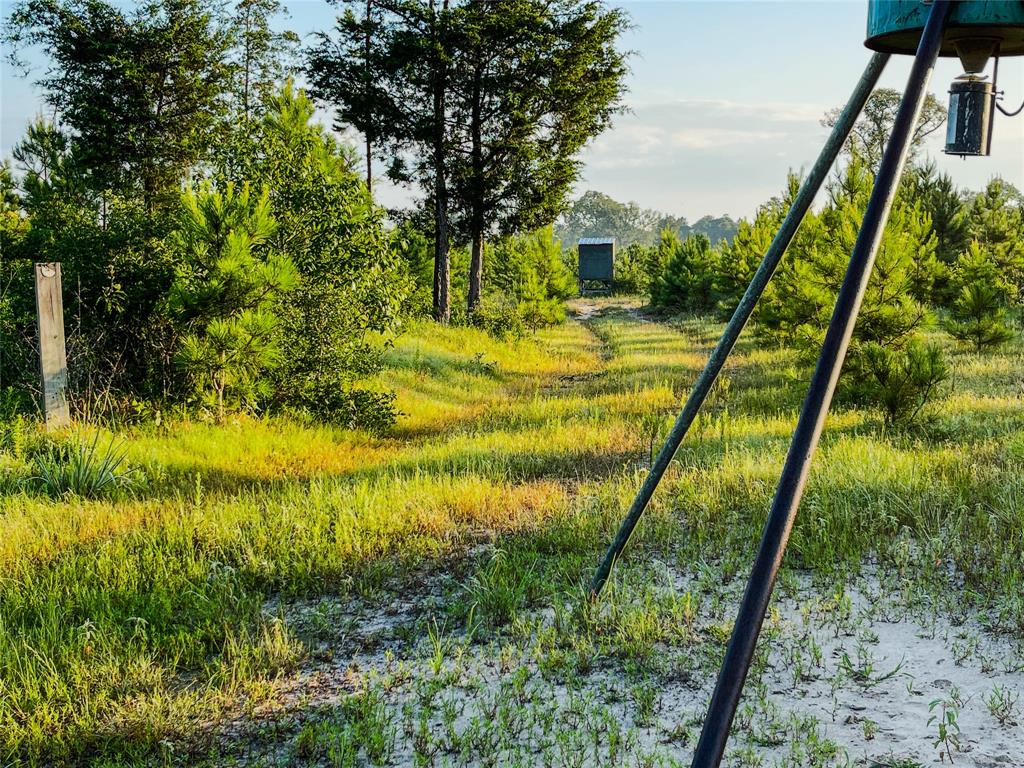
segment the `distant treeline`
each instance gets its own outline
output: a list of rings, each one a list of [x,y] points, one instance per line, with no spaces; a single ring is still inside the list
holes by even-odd
[[[685,217],[668,214],[656,210],[640,208],[635,202],[622,203],[603,193],[591,190],[584,193],[578,200],[574,201],[555,226],[555,233],[562,241],[564,247],[572,247],[582,237],[606,236],[615,238],[619,248],[635,244],[654,245],[666,228],[682,240],[693,234],[705,235],[716,246],[723,241],[731,241],[737,231],[738,223],[727,215],[716,217],[707,215],[690,225]]]

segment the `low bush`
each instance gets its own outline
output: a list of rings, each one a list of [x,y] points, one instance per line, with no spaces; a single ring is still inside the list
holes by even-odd
[[[520,312],[520,304],[515,298],[489,295],[484,297],[477,309],[469,319],[471,324],[484,330],[496,338],[504,340],[516,340],[526,335],[528,327],[523,316]]]
[[[924,408],[935,396],[940,385],[949,378],[949,370],[941,349],[937,345],[924,343],[914,338],[904,349],[893,349],[877,344],[867,344],[853,362],[854,390],[863,400],[881,407],[887,424],[909,424],[917,418]]]
[[[996,348],[1012,340],[1014,334],[1008,323],[1007,312],[997,292],[992,286],[981,283],[963,285],[959,296],[952,306],[950,318],[945,323],[946,330],[958,341],[971,344],[977,353]]]

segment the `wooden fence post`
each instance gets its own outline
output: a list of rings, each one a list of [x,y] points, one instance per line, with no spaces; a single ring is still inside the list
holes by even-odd
[[[61,282],[61,266],[59,262],[35,264],[35,287],[39,344],[40,371],[42,384],[42,409],[47,429],[54,429],[65,426],[70,422],[70,417],[66,391],[67,368]]]

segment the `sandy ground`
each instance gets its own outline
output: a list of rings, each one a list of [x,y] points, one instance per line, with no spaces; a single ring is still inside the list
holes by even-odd
[[[809,765],[904,766],[949,764],[994,768],[1024,767],[1024,646],[1019,639],[987,632],[979,616],[948,616],[944,608],[908,610],[869,569],[844,595],[824,594],[802,579],[777,600],[762,632],[761,648],[768,650],[763,671],[751,673],[737,718],[726,765]],[[697,618],[697,640],[660,644],[646,663],[660,671],[650,678],[653,698],[647,716],[640,717],[634,686],[619,660],[599,659],[581,676],[552,673],[522,628],[470,643],[457,631],[447,634],[442,672],[429,661],[434,646],[424,634],[424,620],[439,616],[440,589],[377,606],[340,605],[330,602],[268,607],[273,613],[285,608],[295,626],[315,624],[323,629],[319,659],[281,686],[278,712],[323,714],[349,696],[373,688],[383,693],[398,738],[386,766],[414,766],[414,737],[409,733],[422,693],[415,680],[436,679],[438,708],[458,713],[445,725],[434,709],[429,718],[432,730],[464,733],[493,715],[497,695],[516,677],[527,680],[516,705],[532,713],[519,724],[524,753],[548,754],[556,748],[554,734],[577,730],[597,741],[607,737],[607,723],[616,722],[626,765],[688,765],[727,635],[704,632],[712,624],[728,626],[742,586],[736,579],[725,588],[720,610]],[[804,750],[828,739],[841,748],[831,763],[799,762]],[[694,580],[666,566],[655,590],[686,590]],[[944,705],[956,715],[955,740],[940,742],[936,718]],[[553,624],[553,610],[530,613],[532,638]],[[989,706],[996,690],[1013,702],[1002,723]],[[283,741],[269,751],[285,761],[290,753]],[[462,754],[452,765],[484,765]],[[598,763],[588,757],[581,765]]]

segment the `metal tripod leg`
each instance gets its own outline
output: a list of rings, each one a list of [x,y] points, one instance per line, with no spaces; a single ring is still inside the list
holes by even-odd
[[[927,91],[927,86],[940,47],[951,4],[948,0],[934,0],[895,121],[876,179],[849,264],[791,444],[740,608],[692,763],[692,768],[718,768],[731,726],[803,490],[810,465],[829,408],[912,139]]]
[[[836,159],[889,59],[889,54],[874,53],[812,169],[803,183],[791,208],[766,253],[676,421],[612,543],[592,579],[591,596],[598,595],[606,582],[613,566],[627,544],[633,531],[716,379],[741,332]]]

